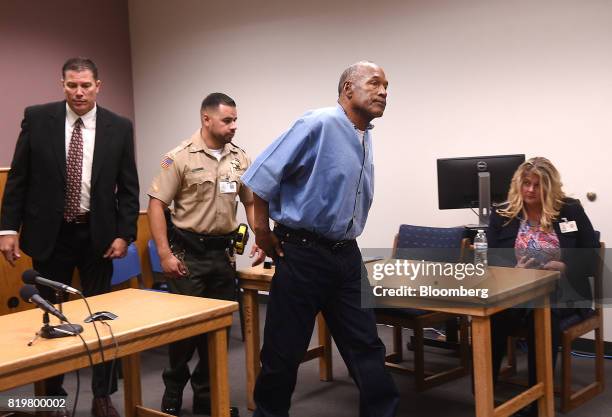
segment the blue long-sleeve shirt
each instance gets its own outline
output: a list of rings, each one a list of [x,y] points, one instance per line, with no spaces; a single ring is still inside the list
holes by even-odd
[[[242,177],[242,181],[257,195],[268,202],[272,219],[288,227],[307,230],[333,240],[354,239],[362,233],[373,198],[373,171],[370,126],[365,132],[362,145],[358,132],[340,105],[310,111],[297,120],[291,128],[272,143],[254,162]]]

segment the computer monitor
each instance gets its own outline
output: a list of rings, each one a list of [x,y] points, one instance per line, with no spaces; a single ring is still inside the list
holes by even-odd
[[[439,209],[479,208],[479,226],[487,226],[490,208],[492,203],[499,203],[506,200],[512,177],[518,166],[525,161],[525,154],[516,154],[514,155],[480,156],[476,157],[445,158],[437,160],[438,191]]]

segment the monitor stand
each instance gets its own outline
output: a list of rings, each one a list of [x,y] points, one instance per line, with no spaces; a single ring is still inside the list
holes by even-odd
[[[478,223],[478,226],[483,227],[488,227],[490,214],[491,202],[490,172],[478,172],[479,198]]]
[[[488,227],[490,215],[491,201],[490,172],[479,172],[478,175],[479,197],[478,220],[478,224],[467,224],[465,227],[472,230],[485,229]]]

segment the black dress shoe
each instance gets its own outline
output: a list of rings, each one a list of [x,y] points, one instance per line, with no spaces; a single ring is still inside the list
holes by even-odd
[[[194,401],[193,408],[193,414],[200,415],[204,415],[211,416],[211,405],[209,399],[204,401]],[[230,417],[239,417],[239,409],[236,407],[230,407],[230,414],[229,412]]]
[[[92,402],[92,415],[95,417],[120,417],[118,412],[113,405],[110,396],[104,396],[102,397],[95,397]]]
[[[176,416],[180,415],[182,404],[182,398],[176,395],[172,395],[165,390],[163,397],[162,396],[161,411],[164,413]]]

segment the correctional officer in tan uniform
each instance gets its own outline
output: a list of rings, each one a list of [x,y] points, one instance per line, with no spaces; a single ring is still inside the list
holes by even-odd
[[[150,198],[148,213],[151,229],[170,291],[179,294],[233,300],[235,296],[235,270],[233,262],[233,248],[236,228],[237,195],[244,206],[249,224],[253,224],[253,196],[251,191],[241,183],[241,176],[250,165],[250,161],[245,152],[231,142],[236,130],[237,113],[235,101],[223,93],[212,93],[203,100],[201,110],[202,128],[162,158],[160,171],[148,191]],[[169,345],[170,366],[163,371],[165,389],[161,409],[168,414],[179,415],[182,403],[183,388],[190,378],[194,395],[193,414],[210,414],[210,393],[206,334]],[[254,260],[254,266],[264,260],[264,254],[255,244],[250,255]],[[191,375],[187,364],[197,348],[200,361]],[[173,201],[171,224],[167,225],[164,213]],[[238,408],[231,407],[230,416],[238,416]]]

